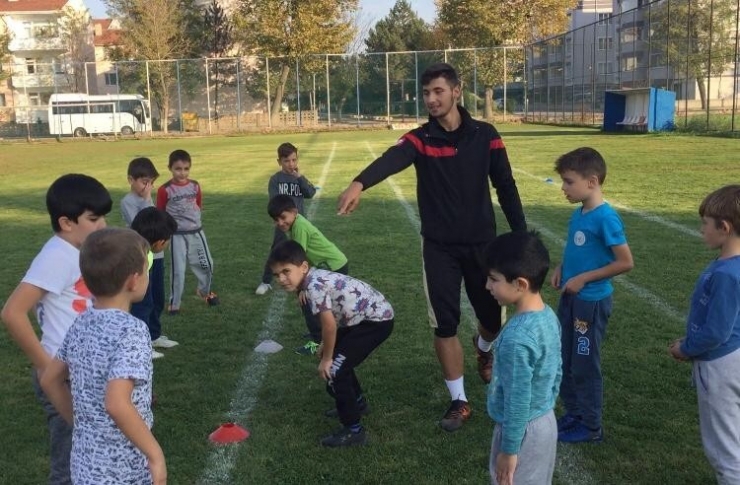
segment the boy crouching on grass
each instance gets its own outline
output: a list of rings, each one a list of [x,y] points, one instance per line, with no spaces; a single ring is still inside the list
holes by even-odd
[[[549,254],[540,239],[533,233],[515,232],[498,236],[486,250],[486,266],[489,274],[486,287],[502,306],[511,305],[516,310],[494,343],[494,373],[488,391],[488,413],[495,422],[489,467],[492,483],[500,485],[545,485],[551,483],[554,470],[558,434],[555,416],[553,411],[562,375],[560,327],[559,320],[551,308],[543,302],[540,292],[549,267]]]
[[[93,232],[83,243],[80,253],[80,270],[88,288],[95,298],[93,307],[78,317],[67,334],[58,352],[41,377],[41,386],[53,405],[73,428],[70,464],[72,482],[78,485],[96,485],[105,483],[150,484],[166,484],[166,467],[163,452],[151,431],[153,416],[151,408],[153,367],[151,338],[146,324],[129,313],[131,304],[144,298],[149,282],[149,243],[142,237],[130,229],[111,228]]]
[[[341,447],[365,444],[368,438],[360,421],[361,415],[368,414],[369,408],[354,370],[392,333],[394,313],[392,307],[383,295],[366,283],[343,274],[310,267],[303,247],[297,241],[286,241],[277,245],[272,251],[268,261],[275,278],[286,291],[295,292],[305,291],[307,304],[314,315],[318,315],[321,325],[322,345],[317,352],[321,360],[318,369],[320,377],[327,382],[327,392],[335,399],[336,409],[327,411],[326,416],[338,416],[343,427],[320,441],[326,447]]]
[[[720,252],[718,256],[701,274],[696,284],[691,300],[685,337],[670,344],[669,352],[675,360],[693,362],[693,378],[698,397],[700,433],[705,453],[717,476],[717,482],[721,485],[740,484],[740,185],[729,185],[714,191],[706,197],[699,207],[701,219],[701,233],[707,246]]]

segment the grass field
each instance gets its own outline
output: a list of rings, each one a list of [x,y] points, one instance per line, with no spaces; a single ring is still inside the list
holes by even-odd
[[[81,172],[95,176],[109,188],[115,201],[108,225],[121,225],[117,204],[128,189],[125,174],[128,161],[135,156],[150,156],[166,178],[166,155],[175,148],[186,148],[193,156],[192,176],[204,189],[204,225],[216,265],[215,286],[223,305],[210,309],[194,297],[194,278],[189,274],[180,317],[163,317],[163,332],[181,343],[155,362],[155,433],[165,450],[171,484],[254,483],[416,484],[485,483],[492,424],[485,411],[485,389],[476,375],[469,342],[475,325],[468,309],[459,330],[466,352],[467,393],[475,415],[462,430],[449,435],[436,425],[449,401],[434,354],[421,283],[420,247],[413,168],[366,192],[358,210],[348,218],[335,216],[336,197],[361,169],[401,134],[385,131],[101,142],[95,141],[0,145],[0,252],[6,256],[0,272],[0,305],[10,293],[50,233],[43,197],[50,182],[62,173]],[[623,217],[636,264],[634,270],[615,284],[614,312],[602,354],[605,377],[605,443],[559,448],[555,482],[561,484],[710,484],[714,479],[700,446],[695,395],[690,382],[690,366],[675,363],[665,353],[669,340],[682,335],[688,299],[698,273],[715,255],[703,247],[698,232],[697,205],[708,191],[739,179],[735,140],[677,136],[607,136],[585,129],[502,125],[500,129],[510,154],[529,225],[540,230],[555,262],[560,260],[568,217],[573,208],[563,199],[552,165],[558,155],[580,146],[593,146],[605,155],[609,169],[604,192]],[[358,370],[374,411],[365,421],[372,444],[362,449],[324,450],[317,440],[337,426],[322,414],[332,404],[315,372],[316,360],[294,354],[290,349],[302,343],[303,322],[293,297],[277,292],[254,296],[273,231],[266,209],[266,181],[276,169],[275,146],[288,139],[300,148],[301,170],[322,189],[308,207],[315,224],[350,257],[350,273],[368,281],[385,294],[397,310],[394,335]],[[4,331],[0,333],[0,366],[3,384],[0,396],[0,483],[43,484],[49,467],[45,418],[31,391],[29,364]],[[206,438],[220,423],[234,419],[249,429],[253,436],[239,446],[217,449]],[[287,350],[265,358],[251,350],[266,337],[279,341]],[[558,296],[548,289],[545,299],[555,308]],[[499,232],[507,230],[505,219],[499,214]]]

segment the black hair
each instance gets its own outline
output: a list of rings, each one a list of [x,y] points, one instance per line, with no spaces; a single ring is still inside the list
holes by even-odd
[[[272,266],[276,264],[292,264],[298,266],[307,261],[306,253],[303,247],[297,242],[292,240],[288,240],[279,243],[271,251],[267,262],[268,266]]]
[[[299,149],[292,144],[287,142],[281,144],[277,149],[277,154],[279,159],[286,158],[293,154],[293,153],[297,154]]]
[[[268,203],[267,211],[271,218],[276,219],[284,212],[293,210],[297,210],[295,203],[291,197],[287,195],[283,194],[279,194],[270,199]]]
[[[170,153],[168,161],[168,168],[171,168],[173,164],[179,161],[183,161],[189,163],[187,164],[192,164],[191,155],[186,151],[181,149],[177,149]]]
[[[487,248],[485,254],[485,266],[488,271],[495,271],[502,274],[508,282],[512,282],[518,278],[523,278],[529,281],[531,292],[538,292],[542,287],[549,268],[550,260],[548,251],[536,232],[516,231],[498,236]]]
[[[596,175],[600,185],[604,183],[607,172],[606,164],[601,154],[593,148],[587,147],[581,147],[565,154],[559,157],[555,164],[555,171],[561,175],[567,171],[572,171],[580,175],[585,178]]]
[[[106,228],[91,233],[85,240],[80,249],[80,271],[87,287],[94,296],[101,297],[111,297],[120,293],[127,279],[134,274],[140,274],[144,271],[150,247],[144,238],[131,229],[117,228]]]
[[[452,88],[459,86],[460,82],[456,70],[450,64],[444,63],[436,63],[426,68],[426,69],[421,76],[421,86],[428,86],[433,80],[441,77],[445,79]]]
[[[97,216],[103,216],[109,213],[112,207],[112,199],[107,189],[95,178],[81,174],[66,174],[55,180],[49,188],[46,195],[46,205],[54,232],[61,232],[59,220],[63,216],[76,223],[78,219],[86,210]]]
[[[177,223],[173,217],[166,211],[153,207],[148,207],[141,210],[135,217],[131,224],[131,228],[147,240],[151,246],[158,241],[169,241],[177,229]]]
[[[139,157],[134,159],[129,163],[127,175],[135,180],[142,178],[149,178],[154,179],[158,178],[159,174],[151,160],[145,157]]]

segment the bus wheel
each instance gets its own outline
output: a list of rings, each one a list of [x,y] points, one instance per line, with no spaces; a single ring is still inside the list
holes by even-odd
[[[121,134],[126,136],[135,134],[134,133],[134,129],[129,126],[123,126],[121,129]]]
[[[79,127],[74,130],[73,135],[75,137],[83,137],[87,136],[87,133],[85,129],[81,127]]]

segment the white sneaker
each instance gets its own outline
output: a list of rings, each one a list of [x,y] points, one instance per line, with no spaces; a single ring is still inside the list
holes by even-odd
[[[171,340],[166,336],[162,335],[151,343],[153,347],[166,348],[171,348],[175,346],[179,345],[179,343],[173,340]]]
[[[158,359],[164,357],[164,354],[159,352],[155,350],[152,350],[152,359]]]
[[[261,283],[257,288],[255,292],[258,295],[263,295],[272,289],[271,285],[267,283]]]

